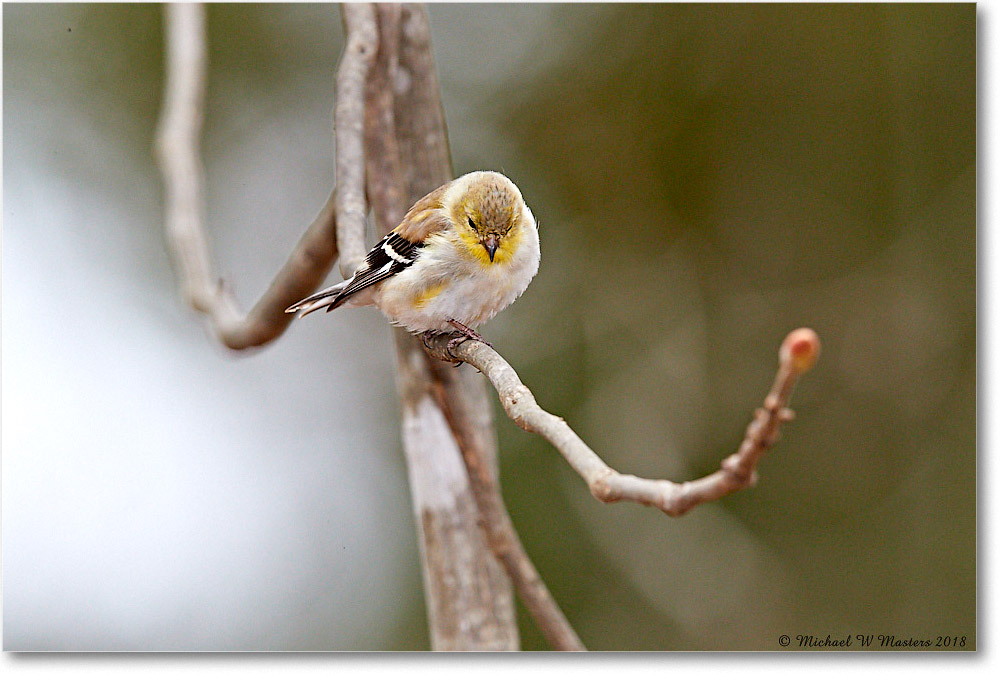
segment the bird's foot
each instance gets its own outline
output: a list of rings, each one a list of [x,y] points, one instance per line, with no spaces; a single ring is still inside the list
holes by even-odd
[[[474,330],[454,319],[449,319],[447,322],[455,328],[459,335],[449,341],[448,348],[452,349],[466,340],[471,339],[482,343],[492,348],[494,347]]]

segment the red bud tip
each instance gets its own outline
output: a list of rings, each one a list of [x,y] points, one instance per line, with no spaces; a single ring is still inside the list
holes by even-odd
[[[800,374],[806,372],[814,366],[820,354],[820,342],[817,334],[811,328],[799,328],[789,333],[782,343],[779,353],[781,363],[788,363]]]

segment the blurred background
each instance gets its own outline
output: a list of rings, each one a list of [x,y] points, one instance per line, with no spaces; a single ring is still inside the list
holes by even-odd
[[[819,332],[825,351],[792,400],[798,417],[760,467],[759,485],[676,520],[635,504],[600,505],[552,448],[498,415],[503,488],[513,519],[544,578],[589,648],[608,650],[778,649],[778,635],[883,633],[904,639],[964,636],[976,647],[976,24],[975,5],[439,5],[429,8],[456,172],[501,169],[518,184],[541,224],[542,267],[527,294],[482,331],[516,367],[544,407],[564,417],[609,464],[625,472],[684,481],[710,472],[734,449],[772,381],[779,341],[791,329],[806,324]],[[252,354],[228,354],[180,299],[162,230],[162,190],[151,147],[163,82],[162,8],[154,5],[29,5],[3,7],[3,645],[6,650],[177,650],[425,649],[429,646],[413,522],[399,436],[389,328],[376,311],[356,310],[295,324],[279,341]],[[256,300],[325,199],[332,183],[332,82],[344,38],[336,5],[223,5],[208,8],[211,65],[203,146],[207,171],[208,225],[216,265],[246,309]],[[544,649],[546,643],[521,611],[523,648]]]

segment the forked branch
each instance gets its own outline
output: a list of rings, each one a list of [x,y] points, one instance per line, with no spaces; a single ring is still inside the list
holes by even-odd
[[[249,313],[242,315],[229,291],[214,277],[203,221],[203,170],[198,151],[206,73],[204,9],[199,3],[167,6],[167,87],[157,138],[157,150],[166,186],[167,238],[177,263],[186,300],[207,315],[220,341],[232,350],[262,345],[280,336],[292,318],[283,309],[320,286],[340,251],[342,275],[350,276],[365,256],[365,174],[367,142],[368,187],[377,219],[384,224],[398,221],[407,200],[400,201],[403,182],[417,197],[449,178],[446,142],[424,13],[404,6],[402,16],[416,17],[397,56],[394,45],[383,54],[391,65],[399,58],[410,62],[410,91],[404,105],[396,105],[401,120],[392,120],[394,65],[372,68],[379,53],[379,15],[385,23],[387,35],[396,35],[400,9],[348,3],[343,10],[348,43],[337,74],[336,155],[338,185],[264,295]],[[819,341],[813,330],[800,329],[789,334],[782,346],[774,386],[748,428],[742,446],[709,476],[682,484],[621,474],[607,466],[563,420],[543,410],[509,364],[485,343],[468,341],[449,351],[447,335],[427,340],[428,354],[443,361],[470,363],[488,376],[507,413],[518,425],[549,440],[583,478],[596,498],[606,502],[625,500],[651,505],[675,516],[755,483],[758,460],[776,440],[779,425],[793,416],[787,406],[796,379],[813,365],[819,353]],[[475,393],[448,368],[419,376],[422,386],[430,386],[461,450],[487,542],[515,585],[522,600],[551,644],[560,650],[584,648],[549,593],[521,545],[503,503],[491,463],[492,447],[481,431],[489,414],[471,404]],[[500,620],[481,622],[489,628],[482,636],[462,625],[436,642],[443,646],[516,648],[516,633],[501,589],[492,589],[494,599],[482,598],[484,607],[493,607]],[[371,134],[363,137],[367,111]],[[464,569],[459,560],[445,570]],[[398,160],[401,153],[410,159],[406,167]],[[419,171],[412,166],[417,159],[424,161]]]
[[[722,461],[719,469],[708,476],[684,483],[644,478],[618,472],[608,466],[572,429],[565,421],[540,407],[529,389],[522,383],[515,370],[490,346],[478,341],[468,340],[449,350],[450,334],[426,339],[425,346],[431,355],[444,361],[469,363],[481,371],[493,385],[508,416],[524,430],[541,435],[554,445],[577,473],[584,479],[593,495],[603,502],[630,501],[655,507],[672,516],[681,516],[699,504],[716,500],[756,483],[756,465],[765,452],[776,442],[780,424],[794,417],[787,406],[797,378],[812,367],[821,351],[818,336],[811,329],[801,328],[789,333],[779,351],[779,367],[772,387],[761,408],[757,410],[737,451]]]
[[[200,3],[166,5],[167,46],[166,61],[166,88],[156,139],[156,150],[165,184],[166,234],[177,267],[185,298],[193,308],[205,314],[219,340],[230,349],[239,350],[268,343],[283,333],[293,316],[284,312],[286,307],[315,290],[325,279],[337,255],[334,233],[337,228],[333,192],[303,235],[265,293],[247,314],[242,313],[230,291],[213,273],[208,241],[204,227],[204,174],[199,149],[207,65],[204,8]]]

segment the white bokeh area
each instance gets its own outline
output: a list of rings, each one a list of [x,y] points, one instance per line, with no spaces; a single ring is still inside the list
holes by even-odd
[[[163,240],[160,184],[152,160],[152,118],[135,119],[119,108],[125,95],[158,100],[156,79],[116,85],[134,34],[95,50],[86,46],[103,22],[94,7],[49,6],[35,11],[4,11],[3,380],[3,646],[5,650],[227,650],[392,649],[396,622],[411,623],[423,613],[413,524],[399,443],[389,327],[375,313],[359,312],[295,323],[281,341],[249,355],[227,353],[181,299]],[[326,197],[332,172],[326,118],[331,92],[317,89],[317,100],[276,106],[241,104],[263,112],[250,133],[212,117],[229,131],[209,144],[210,233],[220,274],[233,284],[244,307],[251,305]],[[263,147],[284,146],[288,154],[246,157],[262,146],[261,127],[269,134]],[[159,7],[128,9],[155,25]],[[268,184],[271,202],[258,204],[256,184]],[[75,28],[78,39],[64,28],[52,41],[45,38],[54,25]],[[306,144],[301,139],[315,135],[325,142]]]

